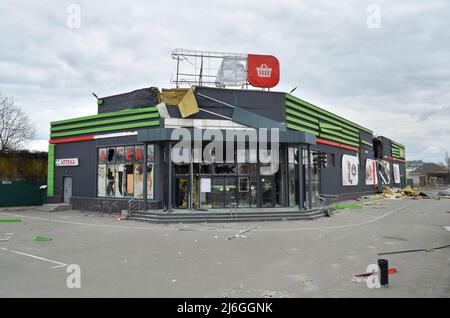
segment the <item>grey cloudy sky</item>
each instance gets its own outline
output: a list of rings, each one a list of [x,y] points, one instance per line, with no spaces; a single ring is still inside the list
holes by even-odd
[[[0,5],[0,91],[14,98],[31,116],[38,129],[38,139],[29,144],[30,148],[45,150],[49,134],[49,121],[96,113],[96,103],[90,92],[105,96],[150,86],[169,87],[175,65],[170,55],[174,48],[182,48],[230,52],[270,54],[277,56],[281,64],[281,81],[275,90],[288,91],[298,85],[294,95],[336,113],[406,145],[408,159],[424,159],[428,161],[442,161],[444,152],[450,148],[450,2],[445,0],[409,1],[400,0],[390,1],[330,1],[192,1],[33,1],[1,0]],[[74,3],[81,7],[81,28],[67,28],[67,6]],[[366,10],[373,3],[380,8],[380,28],[367,28],[367,18],[372,14]]]

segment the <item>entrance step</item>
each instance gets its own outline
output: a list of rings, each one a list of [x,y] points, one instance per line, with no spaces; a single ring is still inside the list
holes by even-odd
[[[254,212],[195,212],[190,213],[188,212],[162,212],[142,211],[134,212],[130,217],[131,220],[156,223],[204,223],[239,222],[264,221],[297,220],[312,220],[324,216],[323,210],[319,209],[304,211],[265,211],[263,212],[255,210]]]
[[[58,203],[54,204],[45,204],[41,206],[37,207],[37,210],[48,212],[57,212],[62,211],[71,210],[72,208],[71,204],[63,203]]]

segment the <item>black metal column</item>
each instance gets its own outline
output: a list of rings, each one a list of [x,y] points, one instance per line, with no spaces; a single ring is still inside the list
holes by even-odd
[[[312,207],[312,191],[311,172],[311,147],[309,144],[307,147],[308,165],[308,188],[307,186],[308,192],[308,208],[311,209]]]
[[[147,143],[144,143],[143,162],[143,191],[144,207],[144,211],[147,211],[148,209],[148,191],[147,187],[148,183],[148,175],[147,171],[148,159],[147,147]]]
[[[172,195],[173,179],[173,175],[172,158],[171,154],[172,150],[172,145],[170,140],[167,144],[168,156],[168,199],[167,208],[168,212],[171,212],[172,210]]]
[[[298,169],[299,189],[299,210],[303,210],[304,208],[304,197],[303,192],[304,194],[304,189],[303,185],[304,185],[303,165],[303,153],[302,144],[298,144]]]

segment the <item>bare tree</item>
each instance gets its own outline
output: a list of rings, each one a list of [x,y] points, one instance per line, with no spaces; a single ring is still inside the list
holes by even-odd
[[[11,98],[0,93],[0,153],[5,153],[16,150],[20,147],[21,143],[26,140],[34,137],[35,133],[35,128],[29,119],[27,114],[16,104],[12,98]]]

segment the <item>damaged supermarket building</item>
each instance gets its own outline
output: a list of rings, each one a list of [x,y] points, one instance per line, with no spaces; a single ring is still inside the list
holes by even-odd
[[[48,163],[48,202],[70,202],[75,209],[111,212],[119,212],[125,209],[138,213],[144,211],[204,213],[228,209],[243,211],[289,210],[306,213],[319,206],[321,199],[334,197],[349,198],[377,192],[381,185],[405,187],[405,146],[384,136],[374,136],[372,130],[287,93],[269,90],[279,83],[280,72],[278,60],[270,55],[236,54],[185,50],[177,49],[172,53],[177,69],[173,88],[161,89],[151,87],[97,99],[97,114],[83,117],[60,120],[51,122]],[[245,135],[244,140],[238,140],[239,131]],[[193,68],[185,71],[185,66]]]

